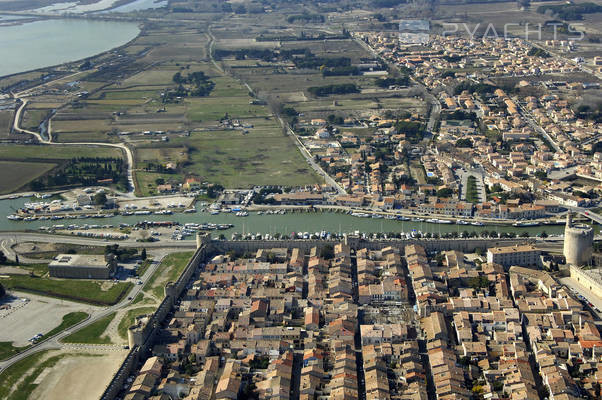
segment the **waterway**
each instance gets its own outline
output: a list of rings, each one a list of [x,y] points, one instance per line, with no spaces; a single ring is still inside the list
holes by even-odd
[[[74,224],[78,225],[91,224],[104,225],[109,224],[117,226],[121,223],[134,224],[139,221],[176,221],[182,223],[228,223],[235,224],[234,228],[218,232],[228,235],[234,232],[243,233],[278,233],[289,234],[293,232],[307,232],[311,233],[323,231],[334,233],[351,233],[357,231],[368,233],[411,232],[415,230],[425,233],[468,232],[480,232],[484,230],[501,232],[513,232],[520,234],[526,231],[533,235],[539,234],[543,231],[549,234],[559,234],[563,232],[563,225],[552,225],[533,227],[493,226],[480,226],[431,223],[355,217],[347,214],[334,212],[289,212],[282,214],[259,215],[251,211],[248,217],[239,217],[232,213],[222,213],[215,215],[205,212],[199,211],[195,213],[175,213],[170,215],[118,216],[107,218],[86,218],[38,221],[11,221],[4,217],[13,213],[27,201],[37,201],[34,199],[14,199],[0,200],[0,231],[21,231],[59,224],[65,225]]]
[[[125,44],[137,36],[140,31],[138,25],[134,23],[124,22],[88,20],[80,19],[51,19],[35,21],[16,25],[0,26],[0,76],[18,73],[86,58]]]

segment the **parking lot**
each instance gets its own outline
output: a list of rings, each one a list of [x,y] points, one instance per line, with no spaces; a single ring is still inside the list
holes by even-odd
[[[61,324],[63,316],[68,313],[78,311],[90,312],[97,308],[93,306],[46,297],[38,296],[20,292],[12,292],[16,296],[1,304],[11,306],[7,309],[0,310],[0,342],[13,342],[13,345],[19,347],[30,344],[29,339],[40,333],[44,334]]]
[[[576,292],[587,300],[588,305],[587,306],[597,319],[602,319],[602,312],[597,310],[602,310],[602,299],[592,293],[586,288],[574,279],[569,277],[566,278],[561,278],[560,282]],[[594,307],[589,306],[590,302]]]

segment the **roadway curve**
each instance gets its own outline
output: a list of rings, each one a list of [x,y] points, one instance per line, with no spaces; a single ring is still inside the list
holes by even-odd
[[[8,249],[15,243],[19,243],[28,241],[50,243],[65,243],[78,245],[107,246],[105,245],[117,244],[123,247],[167,248],[192,249],[196,248],[196,242],[193,240],[171,241],[166,241],[146,242],[142,243],[131,239],[121,241],[117,240],[112,240],[94,239],[76,236],[37,233],[29,232],[0,232],[0,247],[8,251],[8,255],[14,257],[14,252]]]
[[[91,314],[88,318],[83,321],[40,342],[33,345],[26,350],[12,357],[0,362],[0,372],[15,363],[31,355],[40,351],[54,349],[59,349],[65,346],[68,347],[72,345],[64,345],[61,341],[72,333],[93,323],[120,309],[127,307],[133,302],[138,294],[142,291],[149,279],[159,267],[161,261],[169,252],[163,251],[156,255],[155,259],[151,265],[140,279],[146,284],[142,285],[135,285],[130,291],[120,302],[112,306],[103,308]],[[133,300],[128,300],[129,297]]]
[[[29,134],[35,136],[41,145],[82,146],[97,146],[117,148],[121,149],[126,154],[127,168],[128,191],[124,194],[129,197],[136,197],[134,193],[135,189],[135,185],[133,176],[134,160],[133,153],[129,147],[122,143],[83,142],[63,143],[52,142],[51,123],[51,119],[48,120],[48,138],[44,138],[40,133],[28,130],[20,127],[21,116],[24,110],[29,101],[25,98],[23,96],[36,88],[32,88],[22,92],[13,94],[13,97],[21,102],[21,104],[16,111],[13,123],[13,131]],[[47,84],[39,85],[41,86],[48,85]],[[77,73],[70,76],[80,74]],[[59,79],[65,79],[64,77]]]

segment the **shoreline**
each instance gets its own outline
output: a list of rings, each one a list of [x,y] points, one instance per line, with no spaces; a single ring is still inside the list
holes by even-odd
[[[15,77],[22,74],[26,74],[34,72],[51,72],[47,70],[53,70],[62,67],[67,67],[71,64],[83,62],[85,60],[101,56],[113,51],[115,51],[128,46],[140,36],[144,31],[144,23],[139,21],[136,25],[139,32],[135,36],[125,43],[119,45],[103,51],[85,57],[67,61],[46,66],[37,68],[23,70],[19,72],[12,73],[4,75],[0,75],[0,81],[4,79]],[[58,18],[45,16],[41,16],[38,18],[23,24],[7,25],[0,25],[0,28],[20,25],[53,19],[73,19],[68,17],[60,16]],[[103,18],[104,21],[109,22],[133,24],[136,22],[124,21],[117,19]],[[95,21],[95,19],[81,18],[90,21]]]

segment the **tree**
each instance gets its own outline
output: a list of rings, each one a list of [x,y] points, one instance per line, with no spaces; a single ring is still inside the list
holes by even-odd
[[[326,260],[328,260],[334,258],[334,249],[332,245],[326,245],[321,249],[320,256],[320,257]]]
[[[452,196],[453,194],[453,190],[450,188],[443,188],[437,191],[437,197],[442,198],[448,198]]]
[[[0,284],[0,298],[5,297],[3,296],[7,293],[6,292],[2,284]]]
[[[94,203],[99,206],[103,206],[105,205],[107,201],[107,197],[105,193],[98,193],[94,195]]]
[[[146,260],[147,256],[147,253],[146,248],[143,248],[141,252],[141,255],[140,256],[142,260]]]
[[[1,250],[0,253],[0,264],[5,264],[7,262],[7,258],[3,252]]]

